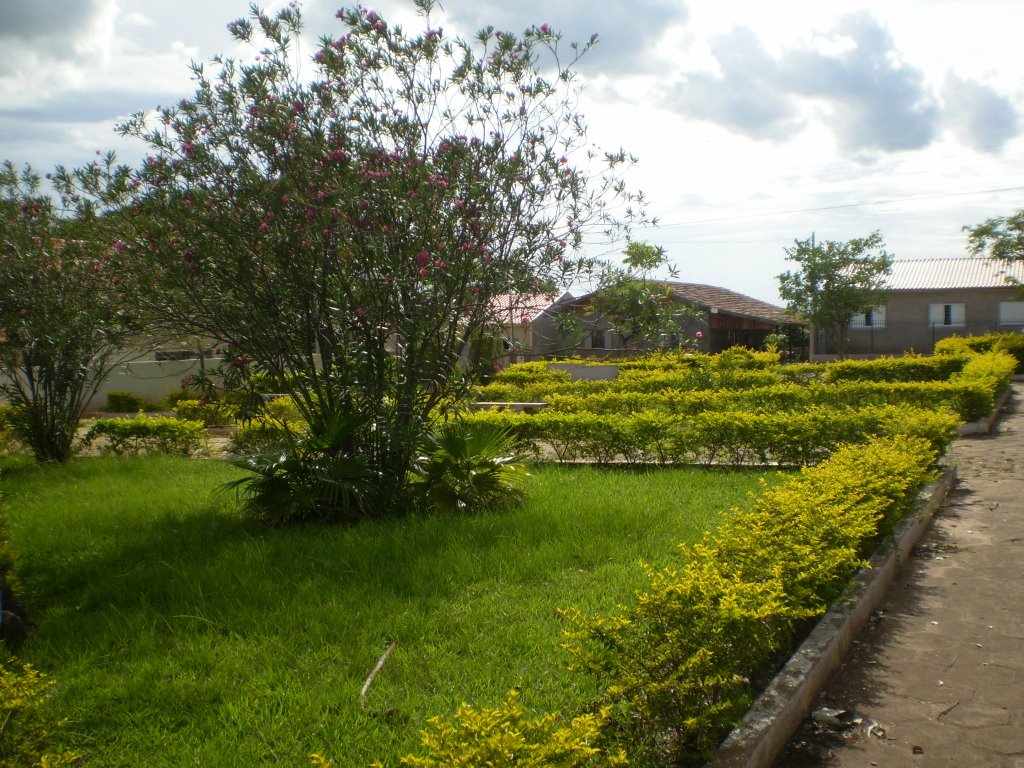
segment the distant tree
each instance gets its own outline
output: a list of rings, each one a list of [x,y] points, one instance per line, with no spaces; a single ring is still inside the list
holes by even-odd
[[[74,435],[84,409],[110,371],[135,352],[129,348],[141,325],[134,311],[136,293],[135,270],[127,265],[123,242],[118,241],[111,227],[84,198],[71,194],[44,194],[41,178],[28,167],[19,172],[9,161],[0,165],[0,394],[15,407],[14,428],[40,461],[65,461],[71,457]],[[79,172],[79,178],[92,185],[101,184],[115,161],[112,155]],[[72,174],[59,169],[54,188],[69,191]],[[69,206],[67,212],[58,208],[58,201]]]
[[[487,28],[470,42],[429,26],[430,0],[416,0],[425,27],[412,35],[362,7],[339,11],[340,35],[323,37],[311,63],[299,61],[300,15],[294,3],[271,15],[257,8],[228,27],[235,40],[253,47],[251,64],[220,58],[214,77],[195,64],[196,95],[155,116],[136,115],[122,131],[149,143],[153,153],[138,174],[137,233],[131,248],[151,255],[161,266],[160,288],[151,297],[172,325],[232,346],[236,366],[256,365],[290,394],[311,425],[327,425],[348,413],[349,435],[330,440],[330,454],[358,456],[376,479],[372,514],[401,504],[410,469],[434,412],[467,390],[458,362],[469,338],[493,320],[494,296],[509,293],[535,293],[571,283],[589,263],[580,250],[589,231],[610,234],[627,218],[642,216],[642,200],[627,193],[615,169],[633,159],[623,152],[594,156],[576,103],[573,64],[591,45],[559,51],[560,36],[543,24],[518,35]],[[613,199],[623,214],[610,213]]]
[[[611,328],[621,336],[623,348],[627,349],[654,344],[667,345],[681,334],[684,322],[699,316],[696,311],[675,299],[672,289],[657,273],[666,270],[674,277],[675,269],[669,262],[664,248],[646,242],[634,241],[627,244],[623,254],[622,265],[610,265],[601,270],[590,308],[595,320],[608,322]]]
[[[972,227],[964,225],[963,230],[968,233],[968,249],[971,254],[977,256],[986,256],[993,259],[1004,260],[1024,260],[1024,208],[1006,217],[994,217]]]
[[[833,241],[815,242],[813,237],[807,240],[796,240],[794,247],[785,249],[787,260],[798,265],[799,269],[778,275],[780,296],[786,301],[788,310],[824,331],[840,355],[845,354],[847,329],[853,316],[883,305],[886,301],[885,279],[891,269],[893,256],[885,251],[884,241],[878,231],[865,238],[856,238],[845,242]]]

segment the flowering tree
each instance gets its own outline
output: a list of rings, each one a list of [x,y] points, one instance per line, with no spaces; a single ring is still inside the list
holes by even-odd
[[[16,407],[15,427],[39,460],[64,461],[71,457],[72,441],[83,410],[109,372],[124,360],[129,340],[141,328],[133,312],[135,291],[133,275],[109,232],[111,221],[104,221],[84,198],[69,193],[55,197],[43,193],[40,177],[28,168],[20,172],[8,161],[0,167],[0,394]],[[113,155],[77,173],[97,190],[114,165]],[[71,183],[75,174],[60,170],[54,181],[55,189]],[[57,207],[57,199],[72,207],[66,214]]]
[[[294,3],[272,16],[258,10],[228,26],[232,36],[261,50],[251,64],[218,57],[215,77],[195,64],[196,96],[154,116],[136,115],[121,130],[148,142],[154,152],[137,175],[134,248],[154,254],[161,267],[161,290],[153,295],[172,324],[229,344],[286,389],[315,428],[352,413],[350,436],[334,448],[364,458],[377,477],[379,509],[398,498],[430,415],[464,386],[457,363],[469,337],[491,319],[492,298],[497,294],[545,290],[570,282],[589,263],[578,254],[588,232],[618,228],[605,203],[618,197],[626,220],[641,215],[642,199],[628,195],[614,169],[632,160],[623,151],[598,157],[587,153],[585,125],[575,110],[574,60],[591,46],[573,47],[569,63],[559,59],[559,36],[544,24],[517,35],[485,29],[471,42],[429,27],[430,0],[416,1],[428,28],[413,36],[364,8],[338,11],[344,34],[323,38],[311,64],[299,61],[300,13]]]

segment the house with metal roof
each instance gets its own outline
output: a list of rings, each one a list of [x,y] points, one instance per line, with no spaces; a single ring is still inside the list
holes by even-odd
[[[780,307],[718,286],[672,281],[658,281],[658,285],[668,289],[669,297],[696,311],[679,323],[679,333],[672,338],[647,340],[634,346],[609,317],[602,316],[595,309],[595,292],[570,300],[561,301],[550,308],[550,312],[572,312],[579,322],[580,333],[574,338],[556,333],[554,337],[546,339],[535,331],[533,354],[575,354],[585,356],[603,356],[663,346],[673,346],[684,340],[705,352],[716,353],[734,346],[761,348],[768,335],[784,327],[800,328],[802,324]]]
[[[847,352],[852,355],[900,354],[910,350],[930,354],[936,341],[951,335],[976,335],[993,331],[1024,330],[1024,262],[965,257],[909,260],[896,260],[886,281],[888,300],[885,305],[852,319],[847,333]],[[826,347],[823,333],[819,335],[816,350],[824,355],[835,351]]]

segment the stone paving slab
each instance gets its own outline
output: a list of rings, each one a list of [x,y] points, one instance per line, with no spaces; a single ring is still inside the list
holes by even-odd
[[[814,705],[850,711],[881,726],[885,735],[866,735],[866,728],[832,729],[805,720],[775,768],[903,768],[1024,768],[1024,470],[1024,413],[1020,412],[1023,389],[1019,384],[991,435],[964,436],[953,445],[948,461],[957,465],[960,479],[876,613],[858,637],[849,656]]]

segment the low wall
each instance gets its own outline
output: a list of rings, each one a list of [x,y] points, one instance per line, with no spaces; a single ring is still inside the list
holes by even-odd
[[[199,376],[204,370],[208,372],[216,368],[221,363],[221,358],[208,358],[202,361],[198,359],[175,361],[140,361],[124,363],[116,368],[101,385],[96,394],[87,405],[87,410],[102,410],[106,404],[106,396],[108,392],[124,392],[136,395],[149,402],[160,403],[167,395],[180,389],[182,380],[188,375]]]

